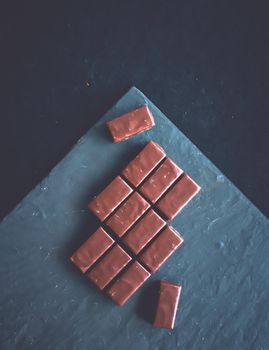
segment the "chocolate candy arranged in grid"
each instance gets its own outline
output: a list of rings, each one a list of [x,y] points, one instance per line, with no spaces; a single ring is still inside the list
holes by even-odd
[[[146,250],[140,257],[139,260],[152,272],[156,272],[161,266],[171,255],[183,242],[183,239],[177,231],[170,226],[168,226],[150,245]]]
[[[188,175],[184,174],[180,181],[169,190],[167,194],[164,195],[157,204],[157,206],[165,215],[168,219],[172,220],[190,201],[200,190],[200,188]]]
[[[89,239],[84,242],[78,250],[74,252],[70,259],[84,274],[97,260],[99,258],[111,247],[114,241],[106,232],[101,226],[95,233],[91,235]]]
[[[112,120],[106,123],[112,137],[114,143],[117,143],[127,139],[137,134],[147,130],[151,128],[155,125],[153,116],[148,107],[144,106]]]
[[[182,209],[198,192],[200,187],[170,159],[166,157],[164,150],[156,142],[150,141],[135,158],[127,166],[122,173],[123,178],[118,176],[96,197],[89,204],[89,209],[102,221],[106,220],[107,232],[101,228],[72,255],[71,259],[82,272],[89,270],[87,276],[98,288],[107,290],[107,294],[119,305],[123,305],[149,277],[151,273],[156,272],[178,247],[183,243],[183,239],[179,233],[170,226],[166,226],[166,221],[154,210],[154,206],[168,219],[174,218]],[[113,231],[120,239],[117,245],[109,235],[109,230]],[[125,247],[130,249],[134,255],[132,260],[131,256],[125,251]],[[150,210],[150,202],[153,206]]]
[[[105,256],[87,275],[92,282],[99,288],[102,290],[128,263],[132,259],[120,246],[116,244],[109,253],[105,255]]]
[[[157,201],[164,193],[179,177],[183,172],[171,159],[167,158],[164,162],[142,186],[139,191],[153,203],[156,203]]]
[[[134,187],[136,187],[141,184],[141,183],[165,157],[166,155],[164,151],[156,142],[150,141],[143,149],[127,166],[123,171],[122,174]]]
[[[102,221],[106,219],[124,200],[132,191],[132,188],[119,176],[117,176],[104,190],[89,203],[88,207],[90,211],[91,211]]]
[[[108,219],[107,224],[116,234],[120,237],[133,225],[150,206],[150,204],[145,200],[143,198],[138,192],[134,192],[120,208]]]
[[[155,211],[151,209],[136,225],[134,225],[132,229],[123,238],[123,242],[137,255],[154,237],[166,224],[166,223]]]
[[[122,305],[128,300],[145,281],[150,277],[150,273],[142,266],[136,261],[131,264],[131,265],[116,281],[108,290],[108,294],[117,304]]]

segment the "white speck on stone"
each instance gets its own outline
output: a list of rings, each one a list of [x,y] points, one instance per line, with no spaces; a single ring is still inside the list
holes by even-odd
[[[219,244],[219,246],[221,249],[224,248],[225,245],[223,241],[220,241]]]
[[[50,256],[51,255],[50,252],[48,252],[43,261],[46,261]]]

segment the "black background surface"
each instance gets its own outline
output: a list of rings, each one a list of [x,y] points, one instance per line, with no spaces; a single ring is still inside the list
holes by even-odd
[[[21,1],[1,2],[1,111],[1,191],[0,200],[1,216],[6,215],[53,167],[68,151],[72,146],[130,86],[135,85],[145,93],[242,191],[250,199],[268,216],[269,212],[268,155],[269,26],[267,1],[210,1],[204,0],[146,1],[74,1],[56,2]]]

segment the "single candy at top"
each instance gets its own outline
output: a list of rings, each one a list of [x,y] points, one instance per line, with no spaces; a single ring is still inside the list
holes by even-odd
[[[179,177],[184,171],[178,167],[172,160],[168,158],[164,162],[150,177],[142,186],[139,191],[145,196],[154,204],[163,194]]]
[[[163,149],[156,142],[150,141],[143,149],[127,166],[122,173],[126,179],[132,183],[136,187],[146,178],[161,161],[166,155]]]
[[[91,235],[89,239],[84,242],[76,252],[74,252],[70,259],[80,270],[84,273],[92,266],[99,257],[103,255],[114,242],[114,241],[106,232],[101,226],[95,233]]]
[[[167,194],[164,195],[157,204],[157,206],[165,215],[168,219],[172,220],[190,201],[200,190],[200,188],[188,175],[184,174],[177,184],[170,189]]]
[[[105,220],[113,211],[114,209],[118,207],[127,196],[132,192],[132,188],[119,176],[117,176],[105,189],[90,202],[88,206],[89,210],[93,212],[101,221]]]
[[[161,281],[160,284],[159,298],[157,308],[153,325],[156,327],[161,328],[173,329],[175,321],[177,310],[180,295],[182,287],[176,284],[164,281]]]
[[[111,134],[114,143],[117,143],[127,139],[137,134],[147,130],[151,128],[155,125],[153,116],[147,105],[142,107],[121,116],[106,123],[107,126]]]

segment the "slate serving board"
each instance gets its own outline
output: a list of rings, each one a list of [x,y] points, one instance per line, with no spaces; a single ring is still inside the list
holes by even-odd
[[[268,309],[269,295],[269,222],[220,171],[136,88],[131,88],[99,122],[82,137],[70,152],[51,172],[0,224],[0,349],[37,349],[42,350],[97,349],[204,349],[208,350],[227,349],[269,349],[269,323]],[[89,199],[113,179],[134,155],[151,139],[163,146],[169,156],[196,180],[202,186],[202,191],[173,222],[174,227],[184,236],[185,243],[124,307],[119,307],[98,291],[68,260],[71,253],[98,227],[98,221],[85,208]],[[150,106],[156,121],[156,127],[129,140],[117,145],[112,144],[104,122],[146,103]],[[154,329],[149,322],[152,317],[156,301],[157,280],[164,279],[183,284],[179,311],[174,331]]]

